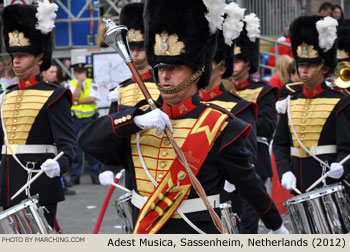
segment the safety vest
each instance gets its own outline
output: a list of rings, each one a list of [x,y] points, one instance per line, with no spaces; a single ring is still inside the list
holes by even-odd
[[[0,92],[4,92],[6,88],[4,84],[2,83],[0,83]]]
[[[88,118],[93,117],[97,109],[97,107],[96,103],[91,103],[93,104],[83,104],[73,105],[71,108],[72,111],[77,118]],[[86,98],[90,96],[89,92],[91,87],[92,79],[90,78],[86,78],[84,87],[81,91],[81,94],[79,100],[85,99]],[[70,80],[69,82],[75,89],[77,86],[77,81],[75,80]]]

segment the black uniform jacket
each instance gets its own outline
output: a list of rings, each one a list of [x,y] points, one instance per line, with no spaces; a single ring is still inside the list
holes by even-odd
[[[41,76],[35,76],[30,79],[17,85],[10,86],[6,91],[5,102],[3,106],[2,116],[7,129],[8,140],[11,146],[20,145],[56,145],[59,154],[63,150],[64,154],[58,161],[61,171],[61,175],[67,173],[70,169],[71,165],[71,161],[74,157],[76,144],[71,113],[72,95],[69,89],[62,88],[57,85],[43,82]],[[23,192],[13,200],[9,200],[27,181],[27,173],[14,159],[8,150],[6,154],[2,154],[1,159],[0,174],[1,192],[0,201],[1,205],[6,207],[15,205],[27,197]],[[51,179],[44,173],[34,182],[30,185],[30,195],[39,194],[39,203],[42,205],[55,203],[64,200],[63,191],[60,178],[56,177]],[[48,153],[44,154],[17,154],[16,156],[24,166],[33,162],[35,163],[35,169],[40,171],[40,166],[46,159],[55,157],[54,153]],[[4,135],[2,125],[1,128],[1,145],[4,145]]]
[[[237,94],[242,97],[246,100],[256,103],[258,107],[258,115],[256,123],[257,137],[261,137],[265,138],[269,141],[272,137],[277,123],[277,112],[275,108],[275,104],[279,97],[279,93],[278,88],[274,87],[263,82],[255,82],[250,78],[241,83],[236,86],[237,90]],[[258,138],[257,149],[258,147],[257,155],[256,170],[259,175],[263,178],[272,177],[272,169],[270,156],[268,151],[269,147],[266,143],[262,143]]]
[[[254,169],[249,163],[250,154],[245,147],[244,140],[245,135],[249,133],[250,125],[233,116],[227,122],[219,135],[216,139],[197,176],[208,196],[218,194],[222,191],[225,179],[234,184],[240,192],[246,196],[268,228],[276,229],[283,223],[273,202],[264,189],[263,185],[257,182]],[[141,195],[148,196],[154,191],[154,187],[143,170],[135,147],[135,134],[140,130],[133,121],[133,117],[146,113],[139,109],[131,107],[125,107],[118,112],[99,118],[82,131],[78,138],[78,143],[84,151],[92,155],[97,159],[107,165],[121,165],[129,169],[135,189]],[[150,160],[148,168],[158,183],[168,168],[167,162],[171,162],[175,156],[165,134],[157,137],[154,129],[141,132],[140,140],[141,150],[146,161]],[[169,115],[173,126],[173,135],[176,141],[181,144],[187,136],[189,129],[204,110],[206,106],[201,103],[199,96],[195,95],[184,102],[173,107],[163,104],[162,110]],[[185,214],[188,218],[209,234],[218,232],[213,224],[207,211]],[[181,219],[172,218],[161,228],[160,233],[196,233]],[[198,198],[196,192],[191,189],[188,198]],[[152,137],[154,141],[143,142],[143,138]]]
[[[205,92],[202,90],[199,91],[199,94],[204,103],[208,103],[214,104],[223,108],[229,111],[235,116],[244,121],[252,125],[252,129],[247,139],[246,143],[247,149],[251,152],[252,156],[251,164],[255,164],[257,156],[256,126],[257,112],[257,107],[256,103],[250,102],[246,100],[234,93],[226,90],[223,84],[220,85],[209,91]]]
[[[336,145],[336,153],[318,155],[319,158],[325,161],[329,164],[340,161],[350,153],[350,110],[349,106],[350,102],[350,97],[345,96],[340,92],[330,89],[324,82],[313,90],[308,91],[304,88],[291,95],[290,99],[291,109],[291,116],[295,130],[302,143],[308,148],[316,146],[331,145]],[[302,149],[296,139],[289,124],[287,114],[281,114],[273,141],[273,150],[280,179],[284,173],[291,170],[295,175],[297,179],[297,188],[303,192],[315,181],[321,176],[322,168],[318,161],[308,155]],[[300,157],[291,156],[290,146],[299,148]],[[345,171],[343,176],[349,176],[349,161],[343,165]],[[327,183],[333,183],[339,181],[334,179],[327,178]]]

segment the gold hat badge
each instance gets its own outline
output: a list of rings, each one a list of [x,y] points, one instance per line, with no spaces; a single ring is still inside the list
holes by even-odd
[[[234,46],[234,55],[242,54],[241,53],[241,47],[238,46]]]
[[[317,58],[319,56],[317,51],[315,50],[313,45],[309,45],[304,42],[302,44],[298,46],[297,51],[297,53],[298,57],[303,58]]]
[[[155,37],[156,43],[155,41],[154,49],[155,55],[159,56],[163,55],[170,56],[176,56],[185,53],[185,45],[182,41],[178,41],[178,37],[175,33],[169,36],[168,33],[164,32],[160,34],[156,34]]]
[[[348,54],[345,50],[337,50],[337,59],[345,59],[350,58],[349,52]]]
[[[140,30],[130,29],[128,32],[128,41],[131,42],[140,42],[144,41],[144,37]]]
[[[28,38],[24,37],[24,33],[17,30],[8,33],[9,39],[9,45],[10,47],[19,46],[30,46],[31,44]]]

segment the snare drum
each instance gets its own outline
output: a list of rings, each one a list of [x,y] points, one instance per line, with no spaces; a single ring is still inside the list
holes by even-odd
[[[294,197],[286,201],[283,205],[288,208],[288,212],[294,232],[298,234],[344,234],[350,232],[350,202],[348,197],[344,191],[344,187],[339,183],[320,188]]]
[[[44,216],[43,209],[38,203],[37,196],[33,196],[23,201],[19,204],[8,209],[0,213],[0,233],[5,234],[46,234],[55,233],[52,229],[48,224]]]
[[[239,218],[237,214],[232,212],[232,205],[231,201],[228,201],[220,204],[221,218],[221,222],[224,228],[227,232],[229,234],[239,234],[238,225],[237,226],[239,219]]]
[[[122,195],[116,200],[115,205],[117,212],[118,215],[122,222],[122,232],[126,234],[130,234],[133,233],[133,229],[132,212],[132,207],[131,202],[132,192],[129,192]]]

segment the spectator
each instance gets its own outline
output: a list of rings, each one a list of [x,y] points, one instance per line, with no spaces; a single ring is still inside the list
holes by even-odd
[[[299,89],[303,87],[303,82],[300,82],[300,79],[296,69],[296,63],[294,59],[289,65],[288,64],[287,70],[289,77],[289,79],[281,89],[280,87],[280,100],[284,99],[285,98],[290,94],[293,93]]]
[[[332,17],[338,21],[339,26],[343,24],[342,23],[344,19],[344,14],[342,9],[341,6],[337,5],[333,5],[332,14],[331,12],[331,17]]]
[[[5,73],[3,77],[1,78],[0,79],[0,83],[4,84],[4,85],[6,88],[11,85],[16,84],[18,83],[18,79],[15,74],[12,68],[12,60],[10,56],[6,56],[5,58],[4,56],[4,67]]]
[[[3,57],[0,57],[0,78],[2,78],[4,76],[5,72],[4,61]]]
[[[328,2],[324,2],[320,5],[318,13],[316,15],[324,17],[329,16],[331,16],[333,5],[332,3]]]
[[[285,55],[289,55],[292,59],[293,57],[292,51],[290,46],[287,46],[282,44],[278,44],[278,56]],[[267,65],[271,67],[275,67],[275,58],[274,54],[275,54],[276,47],[274,46],[271,51],[272,55],[269,57]],[[289,31],[289,27],[287,30],[288,32],[285,31],[284,36],[288,36],[285,39],[281,41],[277,40],[277,41],[282,42],[288,44],[290,44]]]
[[[277,58],[276,67],[275,71],[269,82],[269,84],[278,88],[279,88],[283,87],[286,82],[288,81],[289,77],[287,70],[289,64],[293,62],[293,60],[290,56],[286,55],[282,55]]]

